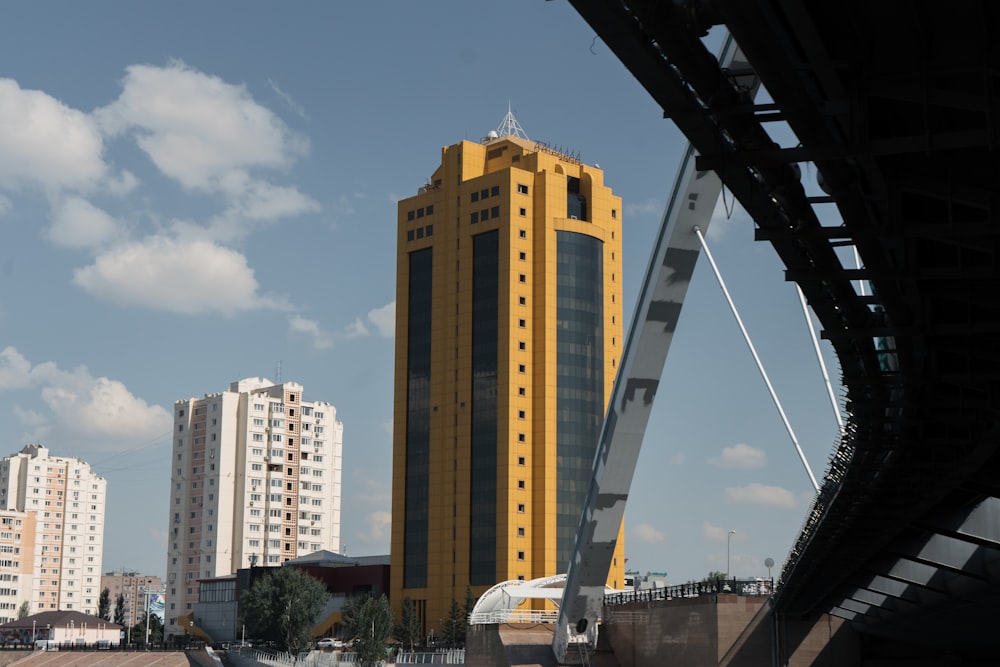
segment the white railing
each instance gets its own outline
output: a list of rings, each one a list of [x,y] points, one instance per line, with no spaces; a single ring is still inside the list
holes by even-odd
[[[497,611],[473,613],[469,615],[469,625],[508,623],[556,623],[558,618],[558,611],[554,610],[497,610]]]

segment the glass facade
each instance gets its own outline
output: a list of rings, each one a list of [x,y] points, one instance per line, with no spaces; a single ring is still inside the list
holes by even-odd
[[[471,449],[470,528],[470,584],[475,585],[492,585],[497,582],[496,561],[497,537],[497,467],[499,308],[499,232],[493,231],[474,236],[472,283],[472,412],[470,442]]]
[[[594,457],[605,412],[604,385],[603,270],[603,244],[601,240],[587,235],[559,230],[557,234],[557,425],[557,542],[556,547],[558,572],[567,572],[581,514],[589,487]]]
[[[404,552],[404,587],[422,587],[427,585],[428,553],[429,455],[430,451],[430,393],[432,322],[432,247],[409,254],[409,292],[407,354],[406,474]]]

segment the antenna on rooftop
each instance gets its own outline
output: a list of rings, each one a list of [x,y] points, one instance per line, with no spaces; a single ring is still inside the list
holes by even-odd
[[[276,365],[276,384],[280,385],[282,381],[282,363],[280,359]]]
[[[508,111],[495,133],[500,137],[510,135],[519,137],[530,140],[512,113],[510,102],[508,102]]]

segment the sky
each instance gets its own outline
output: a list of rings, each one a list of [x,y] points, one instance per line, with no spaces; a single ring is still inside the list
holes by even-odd
[[[464,139],[477,141],[499,125],[510,107],[529,137],[558,147],[604,169],[606,182],[623,200],[625,322],[631,311],[686,140],[566,0],[275,3],[250,0],[56,3],[44,0],[5,3],[0,43],[0,457],[40,442],[55,455],[80,457],[109,482],[103,570],[132,570],[165,577],[172,402],[224,390],[239,378],[258,376],[301,383],[305,399],[331,402],[344,425],[342,551],[354,557],[389,553],[396,201],[415,194],[440,163],[440,149]],[[700,259],[664,371],[626,511],[625,546],[628,570],[667,573],[669,583],[682,583],[719,570],[746,578],[777,573],[810,508],[811,485],[707,261]],[[815,476],[824,473],[839,432],[794,287],[769,244],[753,241],[753,223],[729,197],[717,207],[707,240]],[[822,343],[839,396],[839,369]]]

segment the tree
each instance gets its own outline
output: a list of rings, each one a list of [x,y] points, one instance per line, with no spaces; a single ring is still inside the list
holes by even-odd
[[[444,622],[442,637],[443,644],[447,648],[458,648],[462,646],[464,641],[464,632],[465,620],[457,602],[453,597],[449,610],[448,615]]]
[[[355,640],[353,645],[358,657],[357,662],[362,667],[373,667],[385,659],[386,644],[393,631],[393,615],[386,596],[384,595],[376,599],[369,597],[352,598],[348,601],[343,610],[344,625],[349,638]]]
[[[400,622],[395,627],[393,633],[394,638],[398,641],[411,652],[415,651],[415,646],[421,642],[422,638],[422,630],[420,620],[416,612],[416,609],[411,598],[407,595],[402,602]]]
[[[17,617],[19,620],[28,617],[30,613],[30,601],[23,601],[19,607]]]
[[[110,590],[106,586],[101,592],[99,596],[97,616],[103,620],[107,621],[111,621],[110,610]]]
[[[325,606],[329,596],[325,586],[318,580],[292,567],[280,567],[258,577],[241,599],[241,613],[247,629],[255,637],[277,643],[283,649],[295,655],[308,646],[312,639],[311,629]]]
[[[149,644],[161,644],[163,641],[163,633],[164,627],[162,622],[158,615],[154,614],[149,614]],[[131,638],[133,642],[141,644],[146,642],[146,615],[140,615],[141,620],[131,628]]]
[[[473,612],[477,599],[474,595],[471,586],[467,586],[465,605],[463,609],[464,618],[461,628],[461,645],[465,647],[466,641],[466,635],[469,624],[469,619]]]
[[[123,593],[119,593],[116,598],[113,622],[120,626],[125,627],[125,601]]]

